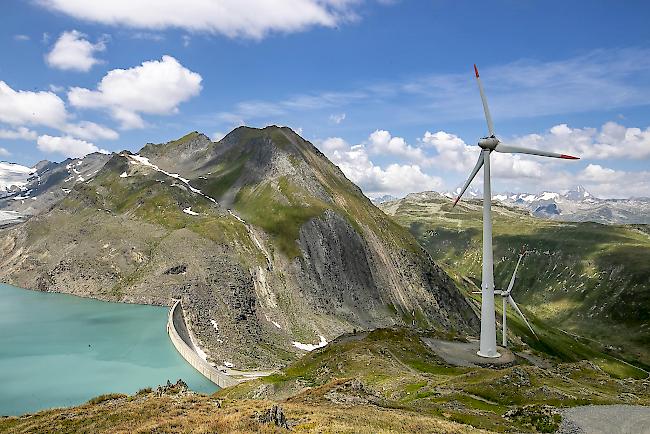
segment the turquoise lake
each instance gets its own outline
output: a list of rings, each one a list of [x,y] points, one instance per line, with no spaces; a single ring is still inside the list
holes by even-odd
[[[166,332],[167,308],[161,307],[104,302],[62,294],[36,292],[0,284],[0,415],[17,415],[49,408],[81,404],[93,397],[107,393],[134,393],[145,387],[152,387],[182,378],[195,392],[212,393],[219,388],[194,370],[175,350]]]

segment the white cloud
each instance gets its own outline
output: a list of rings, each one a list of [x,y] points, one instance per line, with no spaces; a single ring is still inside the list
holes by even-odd
[[[455,170],[463,171],[470,170],[476,162],[478,155],[478,147],[469,146],[459,137],[444,131],[440,131],[433,133],[426,131],[421,141],[427,146],[436,150],[437,154],[434,161],[437,166]]]
[[[650,181],[650,172],[617,170],[592,163],[581,169],[579,165],[562,160],[516,154],[506,154],[492,153],[491,157],[492,167],[493,191],[512,191],[539,192],[545,190],[561,191],[581,184],[598,197],[613,197],[648,196]],[[647,132],[638,128],[626,128],[613,123],[608,123],[599,129],[589,128],[573,129],[564,124],[556,125],[543,134],[532,134],[506,141],[510,144],[546,150],[571,153],[592,159],[605,158],[609,159],[624,158],[641,158],[648,155],[647,142]],[[436,150],[437,154],[432,157],[435,167],[445,170],[454,170],[462,175],[460,183],[464,182],[465,178],[478,159],[480,149],[474,145],[468,145],[459,137],[442,131],[435,133],[426,132],[421,141]],[[479,174],[472,185],[480,186],[483,180]]]
[[[349,144],[342,138],[338,137],[330,137],[320,142],[319,146],[323,151],[327,155],[331,155],[335,151],[340,150],[344,150],[349,148]]]
[[[36,140],[37,136],[37,133],[25,127],[19,127],[14,130],[0,129],[0,139],[11,139],[32,140]]]
[[[101,125],[88,121],[82,121],[78,123],[67,124],[62,130],[66,133],[78,138],[90,140],[102,139],[113,140],[117,139],[119,135],[116,131]]]
[[[14,35],[14,40],[19,41],[28,41],[31,39],[30,36],[23,34],[18,34]]]
[[[219,141],[225,137],[225,133],[224,133],[220,131],[215,131],[212,136],[212,140],[216,142]]]
[[[276,119],[281,116],[285,116],[294,113],[304,114],[305,112],[310,111],[337,108],[356,102],[361,102],[369,97],[369,92],[356,90],[347,92],[326,92],[314,94],[300,94],[278,102],[266,101],[245,101],[238,103],[232,111],[216,113],[216,117],[220,120],[234,124],[238,123],[242,123],[246,120],[255,120],[272,118]]]
[[[75,137],[89,140],[100,139],[118,139],[118,134],[114,130],[90,121],[81,121],[74,123],[67,122],[70,117],[67,112],[64,101],[53,92],[42,91],[38,92],[15,90],[4,82],[0,80],[0,122],[18,126],[16,129],[0,129],[0,138],[11,139],[37,140],[37,133],[29,129],[25,125],[40,125],[50,127]]]
[[[58,136],[42,135],[38,137],[37,142],[38,149],[47,153],[56,153],[61,154],[67,157],[81,157],[94,152],[101,152],[102,150],[92,143],[74,138],[69,136]]]
[[[8,156],[12,154],[5,148],[1,147],[0,147],[0,156]]]
[[[476,163],[480,154],[480,148],[475,145],[468,145],[458,136],[442,131],[433,133],[426,131],[421,141],[436,150],[437,154],[430,158],[434,165],[444,170],[452,170],[469,173]],[[518,154],[504,154],[493,152],[490,158],[493,178],[542,178],[547,171],[538,157],[530,157]]]
[[[102,79],[95,90],[76,87],[71,88],[68,93],[68,99],[73,106],[84,108],[94,108],[108,110],[112,117],[121,123],[121,128],[142,128],[145,124],[140,114],[150,114],[163,115],[177,113],[179,104],[199,94],[202,89],[201,85],[202,77],[197,73],[191,71],[179,63],[175,58],[166,55],[159,61],[155,60],[143,62],[140,66],[128,69],[115,69],[108,72]]]
[[[368,147],[371,153],[381,155],[390,155],[400,157],[409,161],[418,162],[425,165],[430,163],[429,159],[425,154],[422,149],[408,145],[404,139],[400,137],[393,137],[387,130],[377,130],[370,134],[368,141]]]
[[[609,168],[606,168],[596,164],[590,164],[580,172],[579,177],[585,181],[600,182],[613,181],[621,179],[625,176],[625,172],[621,171],[617,171]]]
[[[101,2],[91,2],[79,0],[36,0],[42,5],[50,9],[61,12],[82,20],[111,25],[148,29],[180,28],[194,32],[199,31],[222,34],[232,38],[242,37],[259,39],[273,32],[289,33],[301,31],[314,26],[333,27],[342,22],[354,18],[353,6],[358,0],[284,0],[280,1],[254,0],[116,0]]]
[[[66,110],[65,105],[62,99],[52,92],[41,91],[35,92],[31,91],[13,90],[5,81],[0,81],[0,121],[6,123],[13,125],[43,125],[56,128],[64,123],[68,116]]]
[[[442,188],[442,179],[424,173],[417,164],[408,165],[390,164],[384,168],[377,165],[372,162],[364,145],[358,145],[350,146],[343,138],[332,137],[321,141],[318,145],[323,151],[343,172],[350,180],[356,184],[368,195],[377,195],[388,194],[401,195],[409,192],[436,189]]]
[[[578,185],[582,185],[597,197],[605,198],[649,197],[650,171],[632,171],[616,170],[596,164],[589,164],[583,169],[574,174],[565,172],[553,172],[546,182],[548,183],[549,187],[559,190]]]
[[[49,66],[63,70],[69,70],[87,72],[95,65],[103,62],[95,57],[96,53],[104,51],[106,47],[105,40],[101,40],[93,44],[85,38],[88,36],[76,30],[72,30],[63,32],[55,43],[51,51],[47,54],[46,59]]]
[[[337,124],[339,124],[344,121],[346,117],[346,113],[340,113],[336,114],[333,114],[329,116],[329,120],[334,123]]]
[[[390,143],[395,137],[382,130],[377,130],[365,141],[358,145],[350,145],[344,138],[332,137],[315,143],[354,182],[368,195],[391,194],[395,195],[426,190],[438,190],[463,183],[479,157],[481,149],[475,145],[469,145],[458,136],[444,131],[426,132],[419,141],[420,146],[411,148],[420,150],[424,156],[422,161],[429,161],[431,167],[436,169],[435,175],[415,160],[405,164],[395,164],[395,160],[380,165],[371,158],[380,155],[372,151],[373,146],[383,150],[388,149],[392,155],[409,155],[411,151],[403,138]],[[634,196],[648,196],[650,192],[650,171],[613,168],[587,161],[571,162],[564,160],[517,154],[503,154],[494,152],[491,156],[493,192],[521,192],[562,191],[581,184],[597,196],[622,198]],[[626,128],[613,123],[608,123],[597,129],[573,129],[563,124],[556,125],[543,134],[531,135],[504,141],[508,143],[561,152],[583,151],[593,159],[602,157],[612,161],[646,155],[646,146],[647,131],[639,128]],[[482,183],[482,175],[475,177],[473,186],[480,188]],[[443,186],[443,180],[438,176],[443,176],[448,184]]]
[[[130,33],[130,35],[129,35],[132,39],[143,40],[147,40],[156,42],[160,42],[166,39],[164,35],[159,33],[145,32],[136,32],[134,33]]]
[[[650,127],[643,130],[639,128],[628,128],[614,122],[606,122],[600,129],[592,128],[572,128],[565,124],[560,124],[553,127],[545,134],[530,134],[513,140],[513,144],[541,149],[558,149],[564,152],[585,158],[602,159],[620,158],[625,159],[645,159],[650,157]]]

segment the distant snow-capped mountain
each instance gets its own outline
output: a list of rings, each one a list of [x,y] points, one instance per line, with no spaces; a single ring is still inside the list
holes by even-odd
[[[520,193],[507,193],[494,195],[493,200],[506,204],[521,207],[530,211],[535,216],[565,221],[590,221],[608,224],[650,224],[650,198],[614,199],[601,199],[594,196],[581,185],[573,189],[563,193],[553,192],[543,192],[538,194]]]
[[[606,224],[650,224],[650,197],[623,199],[602,199],[595,196],[582,186],[578,186],[573,189],[563,192],[546,191],[539,193],[499,193],[492,196],[493,201],[507,205],[519,207],[527,210],[534,216],[563,221],[573,221],[577,222],[588,221]],[[464,195],[463,200],[482,198],[482,191],[469,189]],[[439,193],[448,198],[453,199],[457,196],[459,188],[455,191]]]
[[[380,196],[378,196],[373,198],[373,197],[370,198],[372,202],[376,204],[393,201],[399,199],[398,197],[388,194]]]
[[[48,209],[66,195],[77,184],[91,179],[111,156],[99,153],[92,153],[82,158],[68,159],[59,163],[47,161],[41,161],[31,168],[14,163],[0,162],[0,227],[20,221],[29,216],[37,214],[44,210]]]
[[[36,170],[35,168],[31,168],[18,164],[1,161],[0,164],[0,197],[20,191],[28,182],[28,179],[34,174]]]

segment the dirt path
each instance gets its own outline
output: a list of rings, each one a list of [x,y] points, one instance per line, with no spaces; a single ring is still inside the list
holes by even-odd
[[[650,434],[650,407],[627,405],[603,405],[601,406],[586,406],[567,409],[563,411],[563,421],[557,434]]]

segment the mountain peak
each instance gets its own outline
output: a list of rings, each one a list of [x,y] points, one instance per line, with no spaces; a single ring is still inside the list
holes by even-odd
[[[584,186],[578,185],[573,189],[566,192],[563,196],[570,200],[583,200],[594,196],[586,190]]]
[[[352,182],[314,146],[287,127],[270,126],[263,128],[238,127],[217,143],[197,131],[163,144],[146,144],[138,154],[123,152],[107,156],[99,169],[82,160],[57,165],[48,178],[53,180],[44,197],[53,199],[38,217],[17,228],[16,252],[6,252],[15,274],[26,277],[21,286],[72,292],[113,300],[165,303],[180,296],[191,318],[190,325],[212,361],[230,360],[241,366],[269,369],[284,362],[290,354],[299,352],[296,342],[320,342],[350,330],[398,324],[420,327],[476,331],[477,317],[451,279],[426,255],[406,228],[398,225],[372,204]],[[31,255],[48,258],[35,271],[29,257],[24,243],[32,243]],[[184,269],[183,276],[165,270]],[[45,255],[41,249],[65,254]],[[109,250],[115,259],[106,260]],[[31,198],[24,206],[33,206]]]

